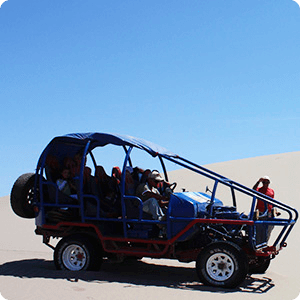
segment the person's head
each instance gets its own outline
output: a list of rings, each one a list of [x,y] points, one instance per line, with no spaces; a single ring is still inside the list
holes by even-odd
[[[140,182],[143,174],[144,170],[138,167],[134,167],[133,170],[132,175],[133,179],[139,182]]]
[[[127,169],[126,168],[125,179],[128,180],[133,180],[132,173]]]
[[[60,165],[57,158],[54,156],[50,154],[48,154],[46,158],[46,165],[50,167],[51,169],[55,170],[59,170],[60,166]]]
[[[142,174],[139,180],[140,183],[146,183],[148,179],[148,175],[152,172],[151,171],[150,169],[146,169]]]
[[[83,151],[81,150],[79,151],[75,154],[74,159],[76,165],[80,165],[83,158]],[[87,157],[85,157],[84,165],[85,163],[86,165],[87,159]]]
[[[157,187],[158,183],[162,182],[163,180],[163,179],[160,174],[157,170],[153,170],[150,174],[149,172],[148,178],[148,182],[151,186],[156,187]]]
[[[91,168],[86,166],[85,168],[84,166],[83,177],[84,182],[86,182],[90,180],[91,176]]]
[[[127,173],[128,173],[132,174],[133,172],[133,168],[130,166],[126,166],[125,171]]]
[[[122,174],[120,168],[118,166],[114,166],[116,167],[113,167],[111,177],[119,183],[120,183]]]
[[[69,169],[65,168],[64,168],[61,173],[62,178],[65,179],[69,179],[70,175],[70,173]]]
[[[270,178],[269,176],[266,176],[262,177],[262,182],[263,186],[267,186],[271,183]]]
[[[74,168],[75,164],[74,160],[70,157],[66,157],[64,160],[64,166],[69,169],[70,169]]]
[[[82,153],[81,152],[77,152],[74,157],[74,161],[77,163],[80,163],[82,158]]]
[[[106,179],[107,177],[107,175],[103,167],[104,166],[97,166],[96,169],[96,176],[101,179]]]

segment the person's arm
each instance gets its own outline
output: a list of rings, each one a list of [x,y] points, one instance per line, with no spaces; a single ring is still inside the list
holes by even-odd
[[[260,178],[255,184],[252,189],[257,190],[257,189],[259,185],[261,181],[262,183],[263,178]]]
[[[154,198],[159,201],[161,201],[168,200],[169,198],[165,196],[159,195],[161,194],[154,193],[148,190],[149,191],[145,191],[143,194],[143,198],[146,200],[150,198]]]
[[[150,191],[145,191],[147,192],[143,193],[143,196],[145,200],[142,201],[144,201],[150,198],[155,198],[158,202],[160,207],[163,207],[168,205],[169,203],[169,197],[165,196],[155,193],[154,193]]]

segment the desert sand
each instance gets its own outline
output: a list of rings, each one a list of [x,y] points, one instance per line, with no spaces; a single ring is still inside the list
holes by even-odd
[[[74,300],[93,299],[194,299],[226,299],[230,300],[239,299],[259,299],[286,300],[295,299],[300,293],[299,257],[300,241],[299,236],[300,227],[297,223],[287,241],[288,245],[272,262],[265,274],[248,276],[245,281],[239,288],[227,290],[205,286],[199,282],[194,267],[195,263],[181,263],[171,260],[145,258],[140,261],[119,264],[113,263],[104,263],[100,272],[73,272],[57,271],[52,260],[53,251],[42,243],[42,238],[34,234],[35,226],[34,220],[23,219],[15,215],[10,208],[9,196],[0,198],[0,219],[1,229],[0,252],[0,293],[7,300],[35,300],[70,299]],[[275,198],[299,210],[300,194],[300,152],[292,152],[283,154],[273,155],[206,165],[206,167],[251,188],[260,176],[268,175],[271,179],[271,186],[275,191]],[[199,182],[190,173],[183,170],[177,170],[170,173],[171,181],[181,182],[176,189],[185,188],[189,190],[204,191],[209,182]]]

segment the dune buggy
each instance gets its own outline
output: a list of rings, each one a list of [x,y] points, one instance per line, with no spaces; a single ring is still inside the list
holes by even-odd
[[[176,259],[181,262],[196,262],[196,271],[201,282],[208,285],[230,288],[240,285],[248,273],[262,273],[267,269],[271,261],[286,244],[287,239],[298,217],[297,211],[289,206],[220,175],[150,142],[129,136],[116,134],[94,133],[79,133],[56,137],[46,146],[38,161],[36,172],[23,174],[14,183],[11,194],[11,207],[18,216],[36,219],[35,233],[43,237],[43,242],[54,250],[54,261],[56,268],[76,271],[85,270],[98,270],[104,260],[115,259],[120,260],[130,257],[139,259],[144,257]],[[149,167],[135,164],[134,155],[140,151],[159,162],[160,171],[168,188],[169,202],[164,208],[165,216],[164,220],[156,220],[143,211],[143,202],[140,197],[126,192],[126,172]],[[87,176],[95,180],[97,166],[107,163],[112,153],[107,158],[98,151],[108,147],[119,148],[123,153],[120,176],[118,180],[116,197],[111,212],[105,211],[103,195],[87,188]],[[198,191],[177,191],[179,185],[169,183],[166,162],[188,170],[201,178],[206,178],[212,182],[211,191],[202,192]],[[75,188],[72,195],[62,192],[59,188],[57,182],[60,172],[69,161],[69,169],[78,170],[72,175]],[[281,218],[272,215],[267,217],[259,215],[256,210],[256,204],[258,200],[268,203],[281,212]],[[221,187],[227,189],[230,195],[230,205],[223,203],[217,193]],[[241,213],[237,211],[240,199],[247,203],[248,211]],[[135,176],[135,183],[139,184],[140,176]],[[52,241],[58,241],[58,242],[54,247]],[[111,166],[116,166],[114,161]]]

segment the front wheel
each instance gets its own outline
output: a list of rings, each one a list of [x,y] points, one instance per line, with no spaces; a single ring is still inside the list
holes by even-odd
[[[63,238],[57,245],[54,252],[54,262],[57,269],[62,270],[78,271],[87,270],[92,270],[94,271],[99,270],[102,263],[102,252],[100,246],[97,246],[88,239],[82,236],[72,236]]]
[[[208,285],[227,288],[233,288],[237,286],[244,281],[248,271],[248,263],[246,255],[242,251],[239,247],[234,244],[227,242],[216,242],[203,249],[199,254],[196,263],[196,269],[199,279],[204,283]]]

